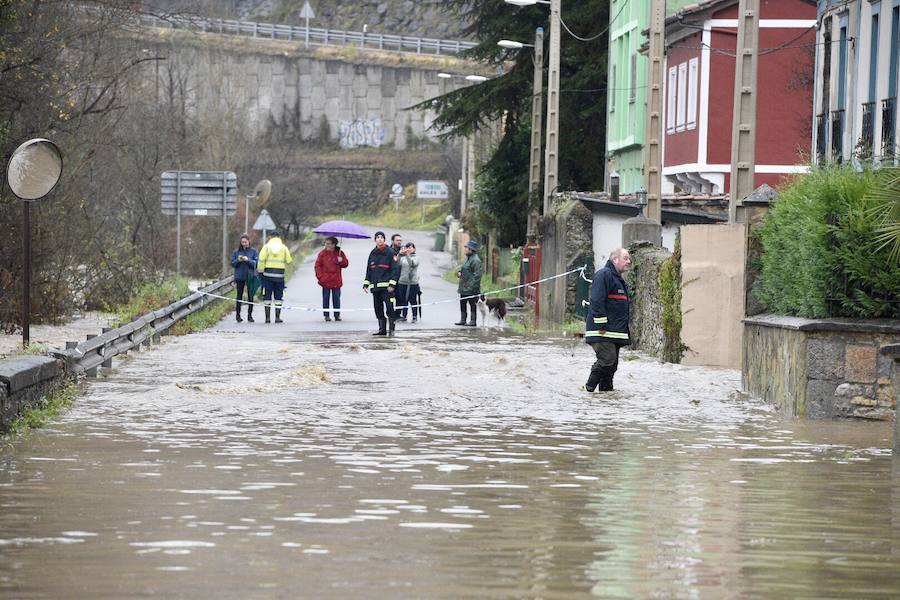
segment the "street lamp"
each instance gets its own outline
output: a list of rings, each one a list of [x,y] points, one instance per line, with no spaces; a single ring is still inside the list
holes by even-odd
[[[543,28],[537,28],[535,34],[535,40],[533,45],[511,40],[498,40],[498,46],[510,49],[521,49],[525,47],[534,47],[534,62],[532,106],[531,114],[532,118],[529,176],[529,202],[537,194],[540,187],[541,169],[541,156],[540,158],[542,127],[543,75]],[[530,243],[537,243],[537,225],[540,214],[538,208],[529,208],[527,220],[527,236]]]
[[[531,6],[535,4],[550,4],[550,31],[548,73],[547,118],[544,182],[543,213],[548,215],[551,209],[552,191],[558,187],[559,110],[561,34],[561,0],[505,0],[506,3],[516,6]]]
[[[21,314],[22,324],[23,346],[28,346],[30,342],[31,277],[31,202],[42,198],[51,192],[61,177],[63,164],[62,155],[58,147],[48,139],[36,138],[27,141],[19,146],[13,153],[7,165],[7,182],[14,195],[23,200],[23,301]]]
[[[635,192],[636,200],[636,204],[639,208],[641,217],[644,215],[644,210],[648,203],[648,193],[646,189],[642,186]]]

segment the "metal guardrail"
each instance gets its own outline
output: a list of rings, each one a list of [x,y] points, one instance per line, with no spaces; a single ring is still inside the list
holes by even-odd
[[[192,294],[165,307],[148,313],[122,326],[65,349],[50,350],[50,354],[66,361],[70,369],[78,375],[95,376],[98,366],[111,366],[111,359],[120,354],[155,341],[177,322],[218,299],[208,297],[205,293],[223,294],[233,286],[233,275],[204,287]]]
[[[391,35],[354,31],[348,31],[255,22],[180,16],[175,15],[164,19],[150,15],[140,15],[141,24],[158,27],[191,30],[277,40],[303,41],[311,45],[340,46],[355,46],[366,49],[374,49],[422,54],[446,55],[457,54],[464,50],[475,47],[475,43],[456,40],[448,40]]]

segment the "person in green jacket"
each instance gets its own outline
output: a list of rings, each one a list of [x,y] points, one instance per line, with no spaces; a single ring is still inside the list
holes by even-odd
[[[476,327],[476,305],[480,292],[480,285],[483,272],[482,262],[477,253],[479,246],[477,242],[471,240],[465,245],[464,252],[467,258],[457,274],[459,278],[458,293],[460,297],[460,303],[461,319],[454,325]],[[467,305],[472,317],[467,321]]]

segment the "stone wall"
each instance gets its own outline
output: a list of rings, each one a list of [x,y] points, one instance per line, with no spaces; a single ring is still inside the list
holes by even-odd
[[[455,89],[463,80],[437,78],[440,71],[471,72],[473,67],[457,59],[328,47],[304,49],[301,42],[240,38],[215,34],[159,29],[147,41],[164,59],[156,68],[143,70],[143,87],[152,95],[154,88],[162,101],[200,118],[207,115],[222,124],[236,121],[252,139],[262,136],[323,141],[323,135],[345,148],[359,147],[413,149],[425,142],[436,141],[437,132],[428,130],[436,116],[430,111],[407,110],[411,106]]]
[[[889,419],[893,417],[896,398],[891,383],[891,358],[882,354],[879,350],[888,344],[900,342],[900,322],[873,320],[815,320],[769,315],[761,315],[744,320],[744,344],[742,376],[744,390],[768,401],[787,414],[812,419],[852,418]]]
[[[633,348],[638,349],[655,356],[661,356],[664,343],[664,336],[662,324],[662,305],[660,291],[659,275],[663,263],[673,255],[666,249],[643,241],[629,248],[632,259],[632,270],[625,275],[632,297],[631,307],[630,334]]]
[[[593,217],[591,212],[581,201],[563,198],[554,204],[554,210],[552,214],[541,219],[539,225],[541,236],[542,253],[541,278],[545,278],[571,270],[584,264],[584,258],[593,256]],[[540,319],[557,323],[562,323],[575,316],[576,288],[581,273],[574,273],[568,276],[540,284]]]
[[[39,405],[43,400],[55,387],[68,380],[68,373],[62,360],[45,356],[30,356],[22,358],[0,362],[0,433],[6,432],[14,420],[29,408]]]

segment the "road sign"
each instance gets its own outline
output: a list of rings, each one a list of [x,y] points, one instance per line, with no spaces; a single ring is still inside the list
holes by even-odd
[[[304,4],[298,18],[307,19],[312,19],[316,18],[314,11],[308,0],[305,0]]]
[[[161,206],[163,214],[176,215],[179,207],[182,216],[222,216],[224,207],[226,216],[235,215],[237,208],[237,178],[233,172],[165,171],[161,176]]]
[[[392,195],[403,195],[403,187],[400,183],[396,183],[392,186],[391,191]]]
[[[277,229],[277,226],[267,211],[268,210],[262,209],[252,229],[262,231],[262,243],[265,244],[266,240],[266,232]]]
[[[222,216],[222,272],[224,277],[228,270],[227,225],[227,217],[235,214],[237,209],[237,178],[233,172],[210,171],[166,171],[161,174],[161,207],[163,214],[176,216],[176,275],[180,277],[181,261],[181,216]]]
[[[443,200],[449,198],[449,192],[447,183],[443,181],[431,181],[423,180],[417,182],[417,198],[421,200]]]

